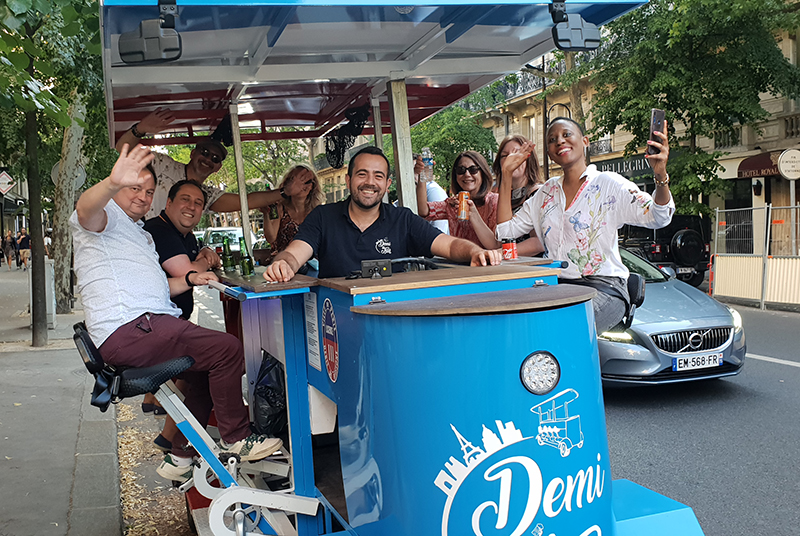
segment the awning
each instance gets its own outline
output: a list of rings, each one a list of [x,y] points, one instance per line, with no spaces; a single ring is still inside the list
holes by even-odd
[[[780,175],[777,164],[782,151],[772,151],[763,153],[744,159],[739,165],[737,175],[738,178],[743,178],[764,177],[776,175]]]
[[[168,63],[131,65],[123,62],[119,53],[120,34],[135,30],[141,21],[159,17],[158,0],[107,0],[102,3],[104,71],[110,135],[113,144],[130,126],[158,107],[170,108],[178,119],[167,134],[184,137],[171,142],[190,143],[197,131],[213,130],[233,102],[240,105],[239,120],[244,130],[242,140],[274,137],[312,138],[322,136],[342,122],[348,109],[378,101],[382,123],[389,124],[387,80],[406,80],[409,119],[412,125],[509,72],[513,72],[553,49],[549,0],[503,0],[502,4],[481,0],[458,4],[444,1],[438,5],[414,5],[403,0],[178,0],[175,27],[182,41],[182,56]],[[599,26],[643,4],[647,0],[571,0],[567,2],[568,13],[580,13],[584,20]],[[300,131],[268,132],[272,128],[291,127]]]

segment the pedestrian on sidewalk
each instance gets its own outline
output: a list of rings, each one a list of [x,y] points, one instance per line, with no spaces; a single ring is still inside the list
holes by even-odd
[[[15,240],[13,236],[12,231],[9,229],[6,236],[2,238],[2,253],[6,260],[8,268],[8,271],[11,271],[12,258],[16,257],[15,256]]]
[[[18,245],[20,254],[20,258],[24,266],[23,271],[27,271],[28,264],[28,260],[30,257],[31,250],[30,249],[30,236],[28,235],[25,227],[23,227],[20,232],[20,236],[17,240]]]

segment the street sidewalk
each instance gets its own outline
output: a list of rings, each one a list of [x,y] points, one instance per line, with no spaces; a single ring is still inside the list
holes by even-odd
[[[72,341],[72,325],[84,319],[80,304],[70,315],[57,315],[57,328],[48,331],[48,346],[34,349],[31,344],[29,304],[29,273],[2,265],[0,269],[0,405],[0,435],[2,447],[0,459],[0,534],[7,536],[48,536],[52,535],[83,536],[113,536],[122,534],[117,441],[116,407],[112,405],[105,414],[89,404],[94,379],[88,374]]]

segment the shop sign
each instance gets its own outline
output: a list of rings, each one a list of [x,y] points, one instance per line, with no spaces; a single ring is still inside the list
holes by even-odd
[[[617,173],[627,178],[638,177],[644,175],[651,175],[652,172],[647,161],[643,155],[637,155],[627,159],[620,158],[597,162],[595,163],[599,171],[604,172],[612,172]]]
[[[789,149],[784,151],[781,154],[778,161],[778,170],[783,177],[788,180],[797,180],[800,176],[800,150],[794,149]]]
[[[0,173],[0,193],[4,195],[10,191],[14,187],[16,183],[14,182],[12,178],[5,170]]]

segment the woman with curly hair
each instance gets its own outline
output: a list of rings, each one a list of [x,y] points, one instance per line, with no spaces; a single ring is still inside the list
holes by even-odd
[[[262,210],[265,216],[264,233],[267,240],[271,246],[271,253],[273,257],[285,248],[293,239],[300,225],[311,211],[323,202],[323,194],[318,177],[311,168],[303,164],[299,164],[290,168],[285,174],[279,186],[282,193],[288,189],[294,192],[291,196],[285,195],[281,201]]]

